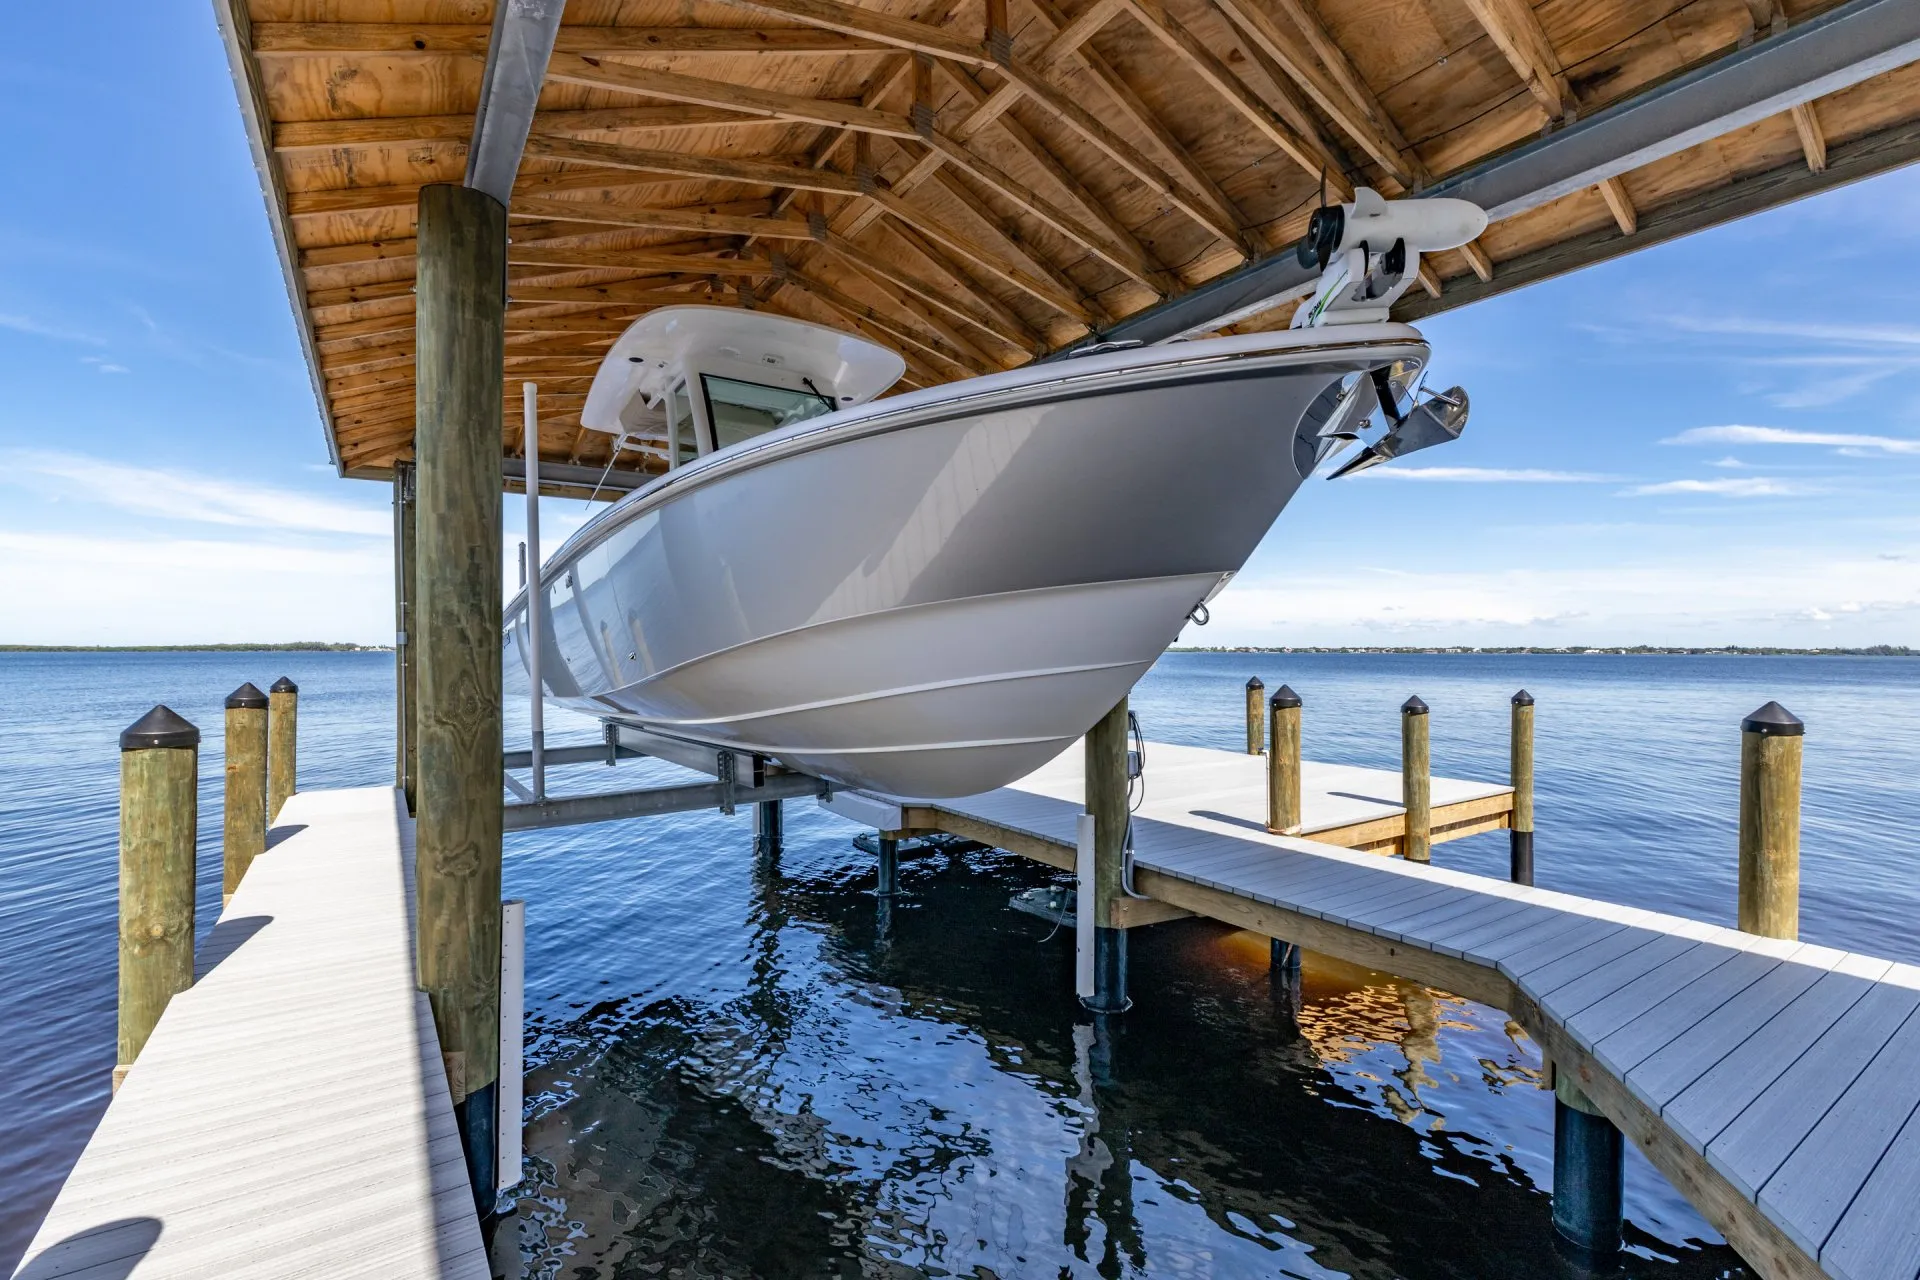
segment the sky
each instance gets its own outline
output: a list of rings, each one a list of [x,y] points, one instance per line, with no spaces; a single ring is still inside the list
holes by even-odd
[[[1188,644],[1311,645],[1920,645],[1920,274],[1920,171],[1903,171],[1428,320],[1434,386],[1465,385],[1474,411],[1461,441],[1343,481],[1309,480]],[[27,5],[0,60],[0,115],[11,120],[13,193],[0,210],[0,644],[124,644],[311,640],[391,642],[390,488],[333,476],[210,5]],[[550,547],[583,520],[583,504],[551,501],[542,513]],[[518,541],[522,514],[507,503],[507,543]]]

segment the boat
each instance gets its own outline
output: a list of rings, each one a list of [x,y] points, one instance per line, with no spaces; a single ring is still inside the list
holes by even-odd
[[[665,473],[594,515],[539,569],[542,688],[548,701],[649,732],[749,754],[844,785],[904,797],[949,797],[987,791],[1032,771],[1077,739],[1120,699],[1242,566],[1306,478],[1378,418],[1387,435],[1362,449],[1346,471],[1456,436],[1466,417],[1465,393],[1415,394],[1430,348],[1415,328],[1386,319],[1387,307],[1417,272],[1418,249],[1451,246],[1362,235],[1410,202],[1355,201],[1330,237],[1321,216],[1300,251],[1323,267],[1321,290],[1300,307],[1318,318],[1286,330],[1102,350],[882,398],[906,369],[900,355],[854,334],[765,312],[695,305],[655,309],[625,331],[605,356],[582,411],[582,426],[615,435],[615,456],[650,455]],[[509,689],[530,689],[527,591],[505,610],[504,659]]]

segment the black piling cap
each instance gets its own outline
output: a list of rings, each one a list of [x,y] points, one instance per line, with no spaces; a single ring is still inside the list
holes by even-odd
[[[1275,709],[1292,708],[1298,708],[1303,705],[1300,696],[1287,685],[1283,684],[1270,698],[1270,706]]]
[[[1534,705],[1535,700],[1531,694],[1523,688],[1514,694],[1511,699],[1511,704],[1517,707]]]
[[[1264,683],[1256,676],[1249,679],[1246,685],[1247,690],[1259,690],[1264,689]]]
[[[157,705],[120,734],[120,749],[126,751],[159,748],[180,748],[197,747],[200,742],[200,730],[164,705]]]
[[[227,710],[240,709],[267,709],[269,704],[268,696],[250,682],[242,684],[227,697],[224,704]]]
[[[1775,701],[1770,701],[1742,721],[1742,732],[1755,733],[1764,736],[1803,736],[1805,729],[1804,722]]]
[[[271,685],[271,693],[298,693],[298,687],[290,678],[283,676]]]
[[[1429,714],[1429,706],[1417,696],[1411,696],[1401,707],[1403,714],[1412,716]]]

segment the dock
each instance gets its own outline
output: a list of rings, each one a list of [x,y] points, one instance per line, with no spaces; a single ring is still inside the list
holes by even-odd
[[[1504,1009],[1541,1047],[1556,1074],[1630,1138],[1764,1276],[1910,1280],[1920,1272],[1920,1224],[1910,1209],[1920,1178],[1920,1074],[1911,1069],[1920,1041],[1920,968],[1340,847],[1388,842],[1398,819],[1399,773],[1330,765],[1303,765],[1304,837],[1267,833],[1264,760],[1239,753],[1148,743],[1145,796],[1133,815],[1135,892],[1116,917],[1125,928],[1196,914]],[[901,833],[943,831],[1071,869],[1085,783],[1077,749],[1007,788],[960,800],[924,801],[842,793],[830,805],[868,820],[897,816]],[[1434,835],[1500,826],[1502,786],[1433,778]]]
[[[15,1273],[19,1280],[65,1277],[200,1280],[211,1276],[488,1280],[488,1267],[429,1003],[415,975],[412,822],[394,788],[304,792],[289,799],[269,840],[199,949],[194,984],[173,998],[105,1114]]]

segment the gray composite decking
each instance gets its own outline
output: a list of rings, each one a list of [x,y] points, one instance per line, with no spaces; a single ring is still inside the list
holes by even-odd
[[[1135,814],[1135,867],[1496,972],[1628,1091],[1665,1129],[1825,1274],[1849,1280],[1913,1280],[1920,1275],[1920,968],[1805,943],[1759,938],[1722,926],[1266,833],[1263,765],[1236,753],[1149,743],[1144,798]],[[959,800],[901,802],[1072,848],[1083,792],[1080,752],[1074,750],[1007,788]],[[1310,764],[1303,766],[1304,830],[1323,830],[1398,809],[1398,773]],[[1434,806],[1498,789],[1434,778]]]
[[[197,950],[197,984],[174,998],[82,1154],[17,1270],[15,1280],[354,1277],[384,1280],[487,1280],[487,1264],[428,1004],[415,982],[411,889],[412,824],[388,787],[295,794],[283,808],[270,850],[256,858],[220,920]]]

